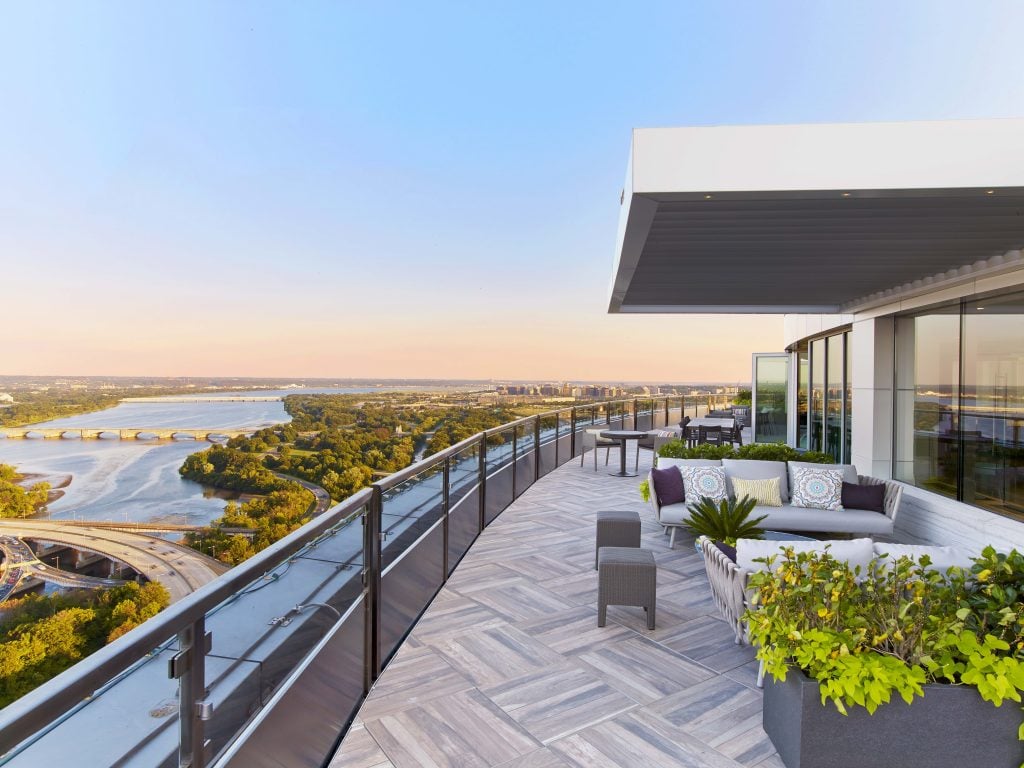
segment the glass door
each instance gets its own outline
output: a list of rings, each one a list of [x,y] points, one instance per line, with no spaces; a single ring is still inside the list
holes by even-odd
[[[752,396],[752,422],[753,441],[769,443],[786,441],[787,420],[787,396],[790,355],[786,353],[757,353],[753,355]]]

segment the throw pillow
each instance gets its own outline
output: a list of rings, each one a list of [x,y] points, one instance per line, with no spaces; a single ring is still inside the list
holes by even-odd
[[[720,466],[683,466],[682,473],[686,498],[693,500],[706,497],[717,503],[728,498],[725,470]]]
[[[880,484],[876,485],[861,485],[842,482],[841,498],[842,506],[846,508],[873,511],[885,514],[884,505],[885,486]]]
[[[732,483],[736,498],[740,499],[746,496],[753,498],[757,504],[766,506],[781,507],[783,503],[781,498],[780,485],[780,478],[776,477],[761,479],[746,479],[734,477]]]
[[[683,502],[685,498],[683,478],[677,466],[670,466],[664,469],[651,469],[651,476],[654,486],[653,490],[656,495],[659,506],[663,506]]]
[[[794,486],[791,490],[791,503],[793,507],[814,508],[829,510],[837,510],[842,509],[842,479],[843,475],[842,470],[802,468],[795,468],[794,473]]]

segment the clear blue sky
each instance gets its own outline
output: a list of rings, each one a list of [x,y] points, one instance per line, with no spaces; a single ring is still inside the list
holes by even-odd
[[[750,351],[775,351],[782,341],[779,318],[624,317],[605,314],[618,208],[631,128],[638,126],[1012,117],[1024,114],[1023,4],[1015,2],[677,2],[659,3],[534,2],[7,3],[0,26],[0,314],[6,333],[0,373],[513,377],[681,380],[748,378]]]

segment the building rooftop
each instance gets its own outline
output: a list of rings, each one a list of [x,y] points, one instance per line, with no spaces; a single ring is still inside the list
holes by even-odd
[[[1024,242],[1024,218],[1019,214],[1024,193],[1024,161],[1016,150],[1024,128],[1023,120],[981,120],[971,121],[699,127],[634,130],[622,201],[616,259],[609,302],[610,312],[832,313],[857,311],[921,292],[955,285],[1021,267]]]
[[[756,666],[752,649],[735,645],[731,629],[721,620],[712,601],[701,558],[689,537],[678,535],[674,551],[636,489],[651,460],[651,451],[641,450],[640,478],[609,477],[618,456],[613,448],[608,466],[571,461],[541,478],[484,531],[418,623],[366,699],[330,768],[404,768],[410,766],[488,766],[544,768],[649,765],[661,768],[779,768],[783,766],[761,726],[761,692],[755,687]],[[653,551],[659,566],[657,628],[648,632],[642,608],[610,607],[606,628],[596,626],[597,575],[594,566],[594,517],[599,509],[633,509],[642,513],[642,546]]]

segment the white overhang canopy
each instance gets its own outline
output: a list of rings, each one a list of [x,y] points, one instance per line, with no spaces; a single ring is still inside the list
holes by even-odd
[[[648,129],[634,131],[629,171],[622,199],[617,256],[610,297],[610,312],[712,313],[783,313],[855,311],[915,291],[928,290],[973,277],[1023,266],[1020,250],[1024,245],[1024,120]]]

